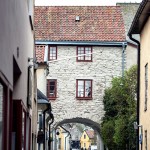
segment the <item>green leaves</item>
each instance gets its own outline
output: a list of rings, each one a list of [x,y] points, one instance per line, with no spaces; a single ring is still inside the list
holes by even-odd
[[[137,82],[137,66],[134,66],[131,68],[126,72],[125,71],[124,77],[119,77],[113,78],[112,83],[112,87],[105,90],[105,93],[103,98],[105,114],[101,127],[101,133],[105,144],[108,148],[112,150],[121,149],[123,150],[127,148],[127,147],[131,149],[129,150],[134,150],[135,148],[135,132],[133,128],[133,123],[136,119],[136,102]]]

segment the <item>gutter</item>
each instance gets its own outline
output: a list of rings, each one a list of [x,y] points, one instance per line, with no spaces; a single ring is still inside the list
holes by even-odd
[[[125,48],[126,44],[124,42],[122,45],[122,78],[124,75],[124,67],[125,69],[124,65],[125,67],[124,62],[125,58],[125,54],[124,51],[125,53]]]
[[[136,43],[137,43],[138,49],[137,66],[138,64],[137,75],[137,120],[136,118],[137,121],[138,126],[139,124],[139,115],[140,111],[139,113],[140,103],[140,42],[132,37],[132,34],[128,34],[129,38]],[[137,146],[136,150],[139,150],[139,127],[137,130],[137,134],[136,132],[137,136]]]
[[[49,150],[51,150],[51,141],[50,137],[52,136],[50,136],[51,130],[51,125],[54,121],[54,117],[51,111],[50,110],[50,115],[49,113],[51,120],[51,122],[49,124],[49,143],[48,141]]]
[[[127,46],[127,42],[125,41],[117,42],[113,41],[115,42],[109,42],[105,41],[101,42],[97,41],[37,41],[39,40],[35,41],[35,44],[42,44],[49,45],[47,44],[54,45],[65,45],[69,46],[70,45],[74,46],[78,45],[82,45],[97,46],[122,46],[122,43],[125,43]]]

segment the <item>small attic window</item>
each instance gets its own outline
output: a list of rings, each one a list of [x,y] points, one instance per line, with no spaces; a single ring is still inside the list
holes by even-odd
[[[78,16],[76,16],[75,21],[80,21],[80,17]]]

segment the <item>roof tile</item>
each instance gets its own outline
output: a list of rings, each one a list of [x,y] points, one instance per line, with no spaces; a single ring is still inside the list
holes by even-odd
[[[52,41],[125,41],[125,29],[123,19],[121,12],[120,6],[36,6],[35,9],[35,18],[34,22],[35,28],[35,36],[36,40],[40,40],[45,41],[43,40]],[[75,20],[76,16],[80,16],[80,21]]]
[[[39,63],[43,63],[44,61],[45,45],[37,45],[35,47],[35,51],[38,64]]]

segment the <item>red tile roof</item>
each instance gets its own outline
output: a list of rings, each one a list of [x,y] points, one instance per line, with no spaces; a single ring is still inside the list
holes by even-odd
[[[121,41],[125,41],[125,29],[123,19],[121,12],[120,6],[36,6],[35,9],[35,19],[34,23],[35,27],[35,36],[36,40],[49,41],[117,41],[115,42]],[[80,16],[80,21],[75,21],[76,16]]]
[[[90,139],[93,139],[94,137],[94,131],[92,130],[87,130],[85,131]]]
[[[38,64],[39,63],[43,63],[44,61],[45,45],[37,45],[35,47],[35,51]]]

